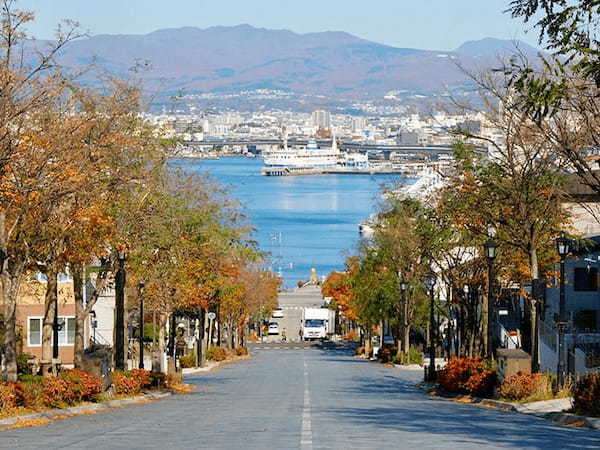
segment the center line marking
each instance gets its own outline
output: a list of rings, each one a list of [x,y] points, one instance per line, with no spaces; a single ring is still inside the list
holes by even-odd
[[[311,418],[310,397],[308,373],[306,359],[303,363],[304,367],[304,388],[302,418],[302,427],[300,445],[302,450],[312,450],[312,423]]]

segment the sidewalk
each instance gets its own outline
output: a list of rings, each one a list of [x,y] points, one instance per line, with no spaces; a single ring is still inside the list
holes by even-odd
[[[420,382],[414,386],[426,392],[437,399],[489,407],[545,419],[557,424],[591,428],[591,429],[600,430],[600,418],[582,416],[567,412],[572,406],[572,398],[565,398],[534,402],[523,404],[512,403],[498,400],[473,397],[466,395],[440,395],[437,384]]]
[[[536,415],[550,413],[558,413],[570,410],[572,406],[572,398],[563,398],[522,404],[515,404],[515,410],[520,413]]]

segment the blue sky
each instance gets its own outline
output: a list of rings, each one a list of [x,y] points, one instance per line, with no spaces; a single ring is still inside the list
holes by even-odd
[[[58,21],[67,18],[80,22],[82,27],[94,34],[143,34],[162,28],[189,26],[205,27],[246,23],[260,27],[291,30],[299,33],[335,30],[345,31],[366,39],[399,47],[446,50],[454,49],[465,41],[491,37],[507,39],[521,39],[536,46],[535,32],[524,33],[530,27],[502,12],[508,6],[508,0],[211,0],[18,0],[19,8],[35,11],[37,19],[29,28],[34,37],[50,38]]]

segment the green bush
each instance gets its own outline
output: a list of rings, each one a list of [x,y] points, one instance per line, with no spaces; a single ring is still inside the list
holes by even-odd
[[[403,365],[410,365],[414,364],[421,365],[423,364],[423,353],[418,348],[411,346],[409,350],[408,354],[395,355],[392,361],[394,364]]]
[[[28,361],[35,358],[35,356],[27,353],[22,353],[17,356],[17,370],[18,374],[26,374],[30,375],[32,374],[30,364],[29,366]]]
[[[180,358],[180,364],[181,368],[192,368],[196,366],[196,359],[195,355],[191,354],[187,355],[185,355]]]
[[[228,358],[228,353],[226,349],[222,347],[214,346],[212,346],[207,349],[206,356],[207,360],[218,361],[222,361]]]

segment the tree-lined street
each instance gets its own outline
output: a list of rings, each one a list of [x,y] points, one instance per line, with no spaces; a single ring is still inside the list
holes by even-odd
[[[186,380],[198,388],[193,392],[95,415],[86,415],[55,421],[46,427],[13,430],[1,434],[0,448],[12,449],[47,448],[114,448],[308,449],[460,448],[465,449],[498,448],[552,448],[573,449],[600,447],[600,437],[596,431],[556,426],[538,418],[450,402],[429,397],[412,385],[422,377],[422,373],[391,368],[351,357],[352,349],[329,345],[324,347],[313,346],[302,350],[255,350],[253,359],[225,367],[206,375],[191,376]],[[309,402],[305,401],[307,391]]]

